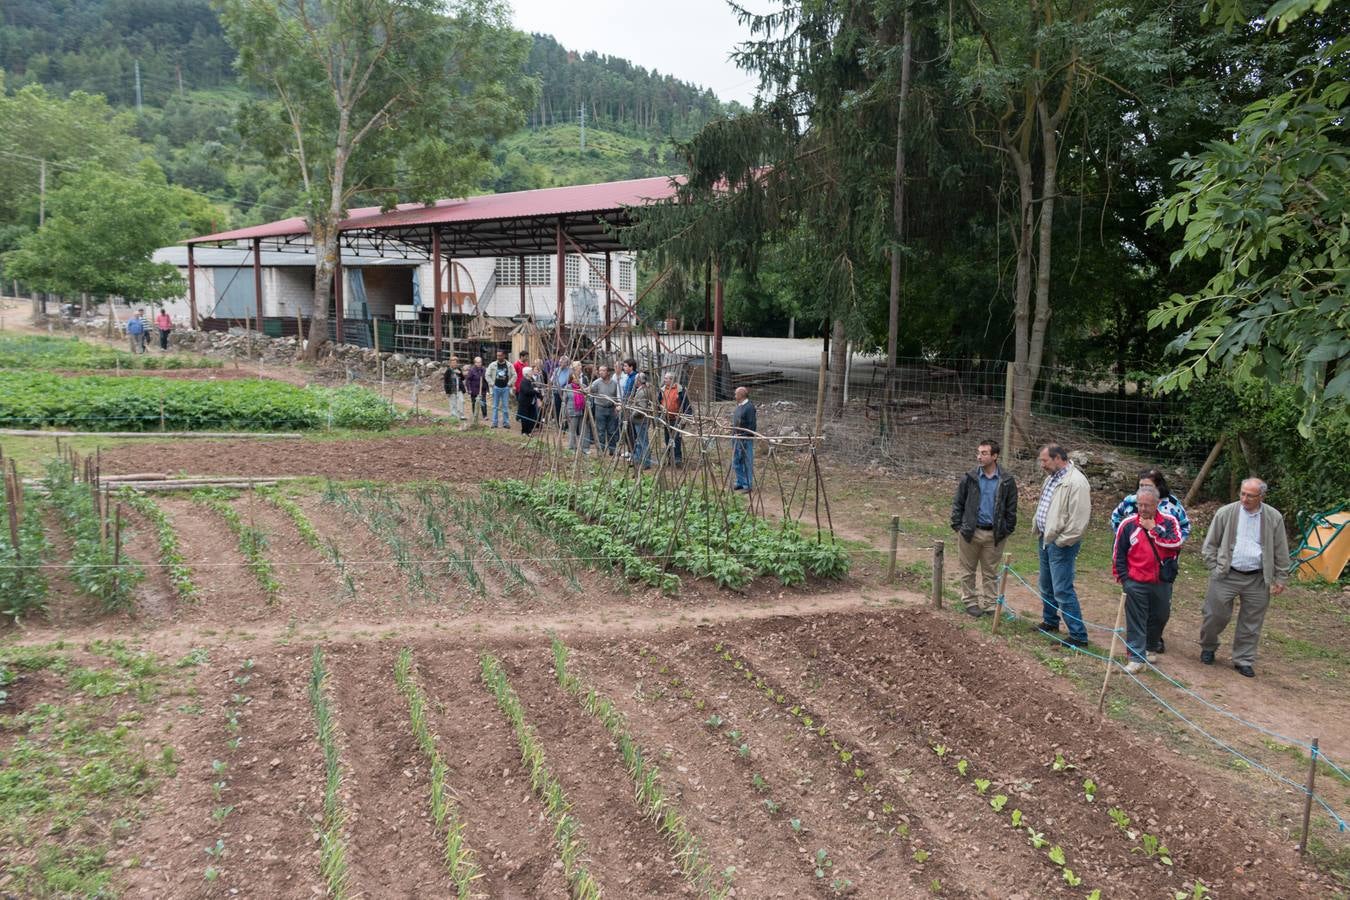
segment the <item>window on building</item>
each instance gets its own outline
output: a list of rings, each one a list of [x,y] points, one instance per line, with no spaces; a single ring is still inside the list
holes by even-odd
[[[525,282],[527,286],[545,286],[551,283],[551,270],[552,256],[527,256],[525,260]],[[519,286],[520,257],[501,257],[496,260],[495,271],[498,286]]]
[[[632,291],[634,287],[634,269],[633,260],[629,258],[625,258],[619,260],[617,288],[623,291]]]
[[[588,257],[591,264],[588,268],[589,286],[594,289],[603,292],[605,288],[604,269],[604,255],[592,255]]]
[[[566,256],[565,269],[565,283],[567,287],[577,287],[581,282],[582,260],[578,255],[570,254]]]

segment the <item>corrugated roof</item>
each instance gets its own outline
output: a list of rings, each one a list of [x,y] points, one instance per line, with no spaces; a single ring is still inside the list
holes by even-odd
[[[340,226],[340,231],[373,230],[464,222],[523,219],[612,211],[667,199],[674,195],[676,180],[669,175],[631,180],[533,190],[438,201],[432,205],[406,204],[382,214],[377,207],[354,208]],[[302,216],[189,239],[183,243],[198,243],[307,235],[309,230]]]
[[[194,263],[198,268],[235,267],[248,268],[253,265],[253,253],[250,245],[222,247],[195,247],[194,252]],[[286,252],[263,250],[260,255],[260,264],[264,267],[312,267],[315,263],[315,257],[312,251],[300,252],[296,251]],[[405,259],[397,257],[379,257],[368,252],[364,254],[344,249],[343,262],[347,267],[376,266],[396,266],[415,267],[423,261],[417,259]],[[181,268],[187,267],[187,246],[176,245],[156,249],[151,257],[154,262],[166,262]]]

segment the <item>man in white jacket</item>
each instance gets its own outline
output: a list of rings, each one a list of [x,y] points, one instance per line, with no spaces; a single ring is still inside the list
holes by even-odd
[[[1074,585],[1076,560],[1090,516],[1090,486],[1086,478],[1069,459],[1067,451],[1058,444],[1041,447],[1038,460],[1046,474],[1034,520],[1039,552],[1039,588],[1043,602],[1042,623],[1037,627],[1045,634],[1058,635],[1061,616],[1068,630],[1067,644],[1077,647],[1088,647],[1089,639]]]

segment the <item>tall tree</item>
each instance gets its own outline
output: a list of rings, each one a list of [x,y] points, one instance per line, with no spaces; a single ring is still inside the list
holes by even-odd
[[[203,230],[223,217],[206,199],[183,188],[169,185],[154,161],[142,161],[135,176],[125,176],[93,165],[66,177],[50,197],[50,213],[43,227],[23,238],[18,249],[4,257],[5,275],[24,281],[37,289],[70,295],[85,293],[154,301],[181,296],[185,286],[174,265],[153,262],[152,255],[156,249]]]
[[[1199,154],[1177,160],[1173,171],[1182,178],[1177,192],[1157,204],[1148,221],[1165,229],[1184,228],[1184,244],[1172,254],[1172,265],[1201,260],[1214,262],[1208,282],[1194,292],[1174,294],[1150,315],[1151,327],[1187,326],[1172,345],[1184,358],[1160,382],[1166,390],[1184,389],[1213,369],[1229,377],[1256,377],[1271,386],[1293,383],[1301,434],[1309,436],[1319,411],[1345,417],[1350,402],[1350,168],[1345,124],[1350,113],[1350,82],[1344,77],[1350,60],[1350,37],[1322,43],[1300,68],[1285,77],[1291,88],[1253,102],[1227,138],[1211,140]],[[1280,0],[1263,15],[1282,31],[1303,15],[1325,12],[1331,3]],[[1219,20],[1232,23],[1242,16],[1239,4],[1218,4]]]
[[[307,352],[314,359],[327,338],[329,300],[337,258],[340,223],[356,197],[370,198],[389,208],[404,198],[430,203],[439,196],[459,195],[476,185],[489,170],[491,142],[517,128],[533,98],[534,82],[520,73],[530,42],[510,27],[508,6],[498,0],[459,0],[450,4],[424,0],[219,0],[222,21],[239,54],[239,68],[247,79],[272,94],[274,100],[249,106],[241,114],[241,129],[291,180],[298,181],[316,253],[314,307]]]

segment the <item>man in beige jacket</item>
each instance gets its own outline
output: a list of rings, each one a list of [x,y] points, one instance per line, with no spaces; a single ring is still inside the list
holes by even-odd
[[[1060,445],[1048,445],[1041,448],[1038,461],[1046,474],[1034,519],[1034,530],[1037,536],[1039,555],[1039,588],[1043,603],[1042,622],[1038,627],[1041,632],[1058,637],[1061,616],[1068,630],[1067,644],[1077,647],[1089,647],[1089,639],[1074,585],[1076,560],[1090,516],[1090,486],[1086,478],[1071,461],[1066,450]]]
[[[1210,573],[1200,638],[1202,663],[1213,665],[1220,636],[1231,618],[1234,599],[1241,598],[1231,657],[1235,669],[1245,677],[1255,677],[1254,665],[1260,634],[1270,597],[1283,592],[1290,570],[1290,553],[1281,513],[1263,502],[1268,486],[1258,477],[1242,481],[1239,501],[1221,507],[1214,516],[1202,547],[1202,557]]]

